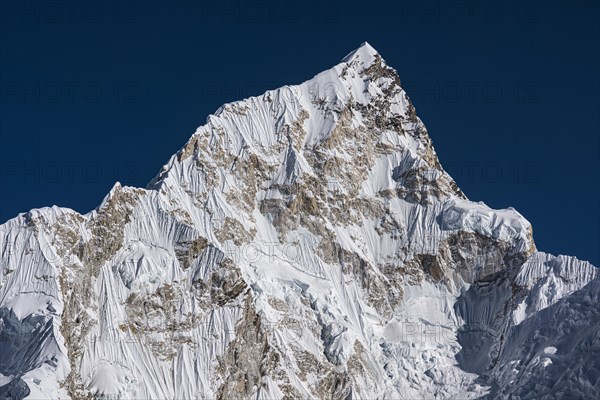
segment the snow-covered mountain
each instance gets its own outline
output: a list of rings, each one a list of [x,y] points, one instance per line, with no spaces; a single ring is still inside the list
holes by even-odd
[[[416,115],[397,74],[367,42],[332,68],[297,86],[287,86],[220,107],[163,168],[146,189],[115,185],[96,210],[84,215],[62,207],[43,208],[24,213],[0,226],[0,397],[42,399],[86,398],[113,399],[308,399],[358,399],[593,398],[600,393],[599,269],[575,258],[538,253],[533,242],[531,225],[514,209],[495,210],[468,200],[441,166],[423,123]]]

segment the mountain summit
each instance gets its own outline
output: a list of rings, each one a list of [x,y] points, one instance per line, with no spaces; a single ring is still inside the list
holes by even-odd
[[[353,61],[358,60],[368,65],[370,65],[379,54],[368,42],[363,42],[360,47],[356,49],[343,58],[342,61],[343,62],[349,63]]]
[[[425,127],[400,84],[398,75],[367,42],[332,68],[299,85],[287,86],[222,106],[163,167],[145,189],[115,185],[96,210],[84,215],[59,207],[32,210],[0,225],[0,398],[192,399],[209,398],[297,399],[500,398],[592,398],[600,391],[598,269],[586,262],[536,251],[531,226],[515,209],[494,210],[481,203],[470,202],[440,164]]]

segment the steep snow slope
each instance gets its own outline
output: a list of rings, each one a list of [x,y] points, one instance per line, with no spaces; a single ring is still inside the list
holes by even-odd
[[[598,269],[574,258],[536,253],[530,224],[514,209],[493,210],[482,203],[469,202],[440,165],[425,128],[401,86],[399,77],[366,42],[334,67],[297,86],[288,86],[220,107],[164,167],[146,189],[115,186],[96,210],[84,215],[58,207],[33,210],[0,226],[0,270],[0,395],[16,398],[257,398],[389,398],[551,397],[556,394],[592,398],[598,391]]]

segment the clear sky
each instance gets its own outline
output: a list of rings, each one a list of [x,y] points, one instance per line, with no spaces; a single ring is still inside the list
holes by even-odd
[[[568,254],[600,264],[599,246],[600,14],[599,2],[364,2],[345,1],[311,2],[147,2],[2,2],[0,9],[0,223],[34,207],[60,205],[85,213],[95,208],[117,179],[125,185],[144,186],[220,104],[254,95],[279,86],[301,82],[339,62],[349,52],[367,40],[399,73],[403,84],[430,133],[441,161],[469,198],[497,208],[514,207],[532,222],[538,249],[556,254]]]

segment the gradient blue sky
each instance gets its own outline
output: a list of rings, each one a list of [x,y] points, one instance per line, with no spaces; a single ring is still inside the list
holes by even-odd
[[[57,204],[85,213],[96,207],[117,179],[127,185],[144,186],[220,104],[260,93],[285,84],[299,83],[333,65],[366,40],[399,72],[404,86],[428,128],[441,161],[469,198],[497,208],[514,207],[532,222],[538,249],[556,254],[568,254],[600,264],[599,241],[600,29],[599,2],[351,2],[164,2],[77,2],[0,2],[0,223],[32,208]]]

